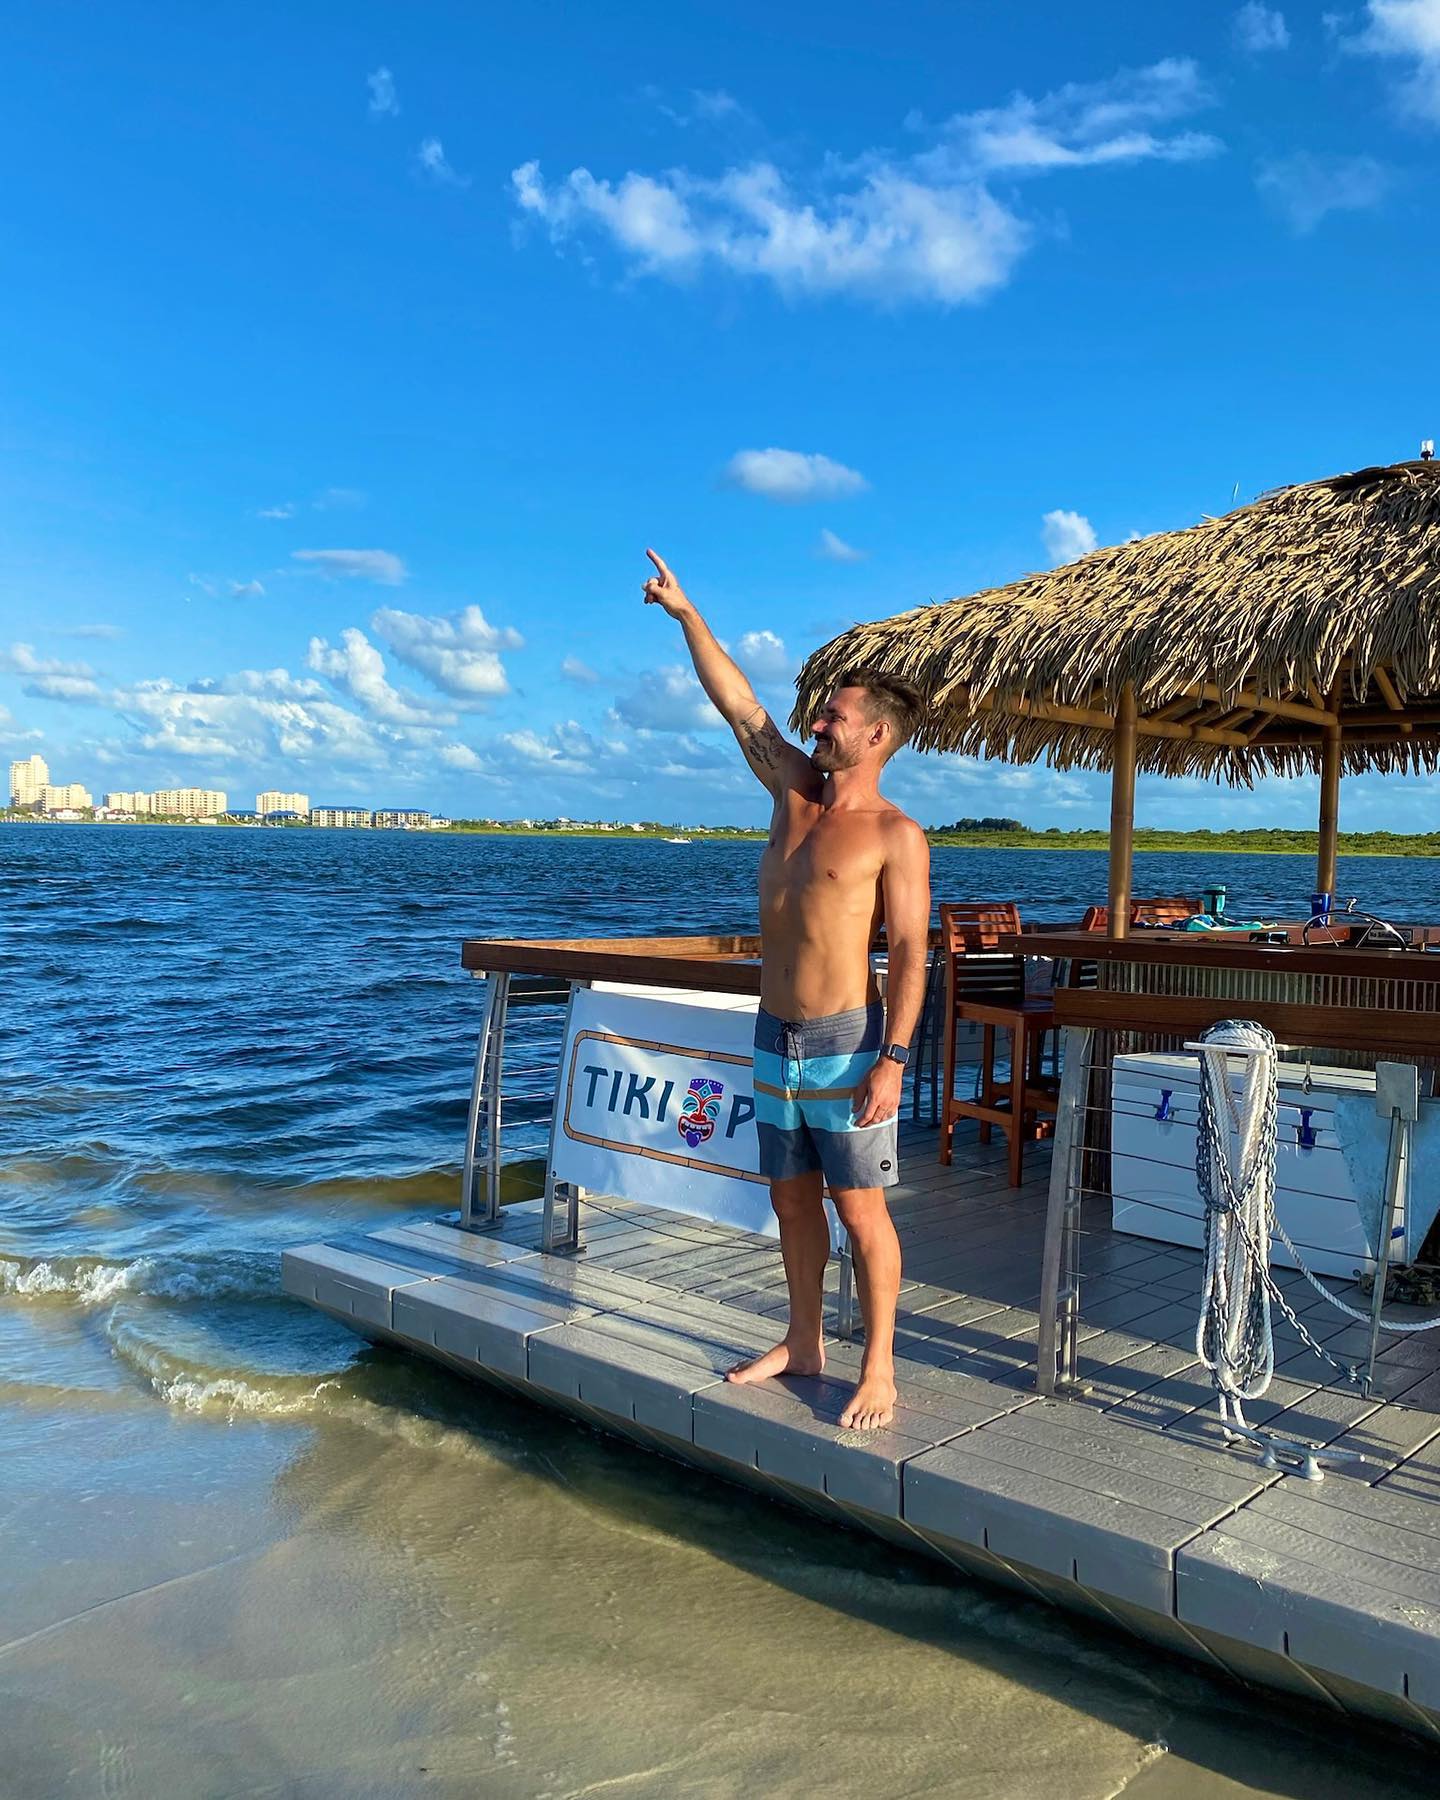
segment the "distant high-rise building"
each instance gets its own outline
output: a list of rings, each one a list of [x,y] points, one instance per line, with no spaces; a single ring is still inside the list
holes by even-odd
[[[50,780],[48,765],[40,755],[32,754],[29,758],[13,761],[10,766],[9,804],[15,807],[38,806],[43,802],[43,792]]]
[[[308,816],[310,812],[309,797],[302,793],[291,793],[275,791],[257,793],[255,810],[262,818],[271,813],[285,812]]]
[[[76,810],[93,807],[93,798],[89,791],[80,783],[58,785],[46,783],[41,791],[40,798],[44,812],[51,813],[66,810]]]
[[[145,810],[155,814],[192,818],[217,816],[226,812],[227,796],[223,791],[202,790],[195,787],[171,790],[158,790],[147,796],[135,796],[139,798],[148,798],[150,804]]]
[[[370,809],[350,806],[316,806],[310,810],[310,822],[312,826],[331,827],[356,827],[371,828],[374,817]]]
[[[376,828],[422,829],[428,827],[431,815],[428,810],[408,808],[394,808],[390,809],[376,809],[373,814],[373,823]]]
[[[104,805],[106,809],[128,813],[144,813],[150,810],[150,796],[143,792],[115,791],[104,794]]]

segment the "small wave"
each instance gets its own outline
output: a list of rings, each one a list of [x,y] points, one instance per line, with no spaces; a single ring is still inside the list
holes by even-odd
[[[210,1365],[190,1348],[175,1349],[157,1341],[147,1320],[122,1320],[107,1333],[117,1356],[143,1378],[161,1401],[179,1411],[246,1417],[307,1419],[319,1424],[351,1425],[419,1450],[435,1451],[492,1464],[504,1448],[463,1425],[434,1415],[433,1396],[426,1389],[426,1377],[433,1379],[433,1370],[350,1368],[322,1376]],[[373,1394],[357,1391],[360,1384],[374,1389]]]
[[[223,1298],[267,1298],[280,1294],[278,1257],[249,1252],[220,1250],[199,1254],[169,1256],[143,1255],[129,1262],[116,1262],[96,1257],[33,1259],[0,1256],[0,1293],[30,1298],[61,1296],[72,1297],[82,1306],[101,1306],[129,1293],[183,1301]]]
[[[168,1404],[190,1412],[217,1410],[249,1415],[285,1416],[314,1410],[322,1394],[339,1387],[339,1377],[330,1376],[317,1381],[310,1377],[262,1376],[255,1380],[239,1374],[187,1367],[184,1361],[147,1340],[137,1332],[122,1328],[110,1334],[116,1353],[148,1380],[156,1394]]]

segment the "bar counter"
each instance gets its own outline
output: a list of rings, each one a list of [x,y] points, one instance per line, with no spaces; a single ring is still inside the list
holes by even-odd
[[[1284,926],[1290,942],[1252,942],[1249,931],[1198,933],[1152,929],[1123,938],[1078,931],[1028,933],[1006,940],[1006,949],[1054,958],[1072,969],[1093,965],[1096,984],[1062,983],[1055,992],[1056,1024],[1177,1036],[1191,1035],[1237,1013],[1267,1026],[1283,1044],[1352,1053],[1365,1058],[1393,1056],[1440,1060],[1440,927],[1408,926],[1417,941],[1409,948],[1357,948],[1341,943],[1302,943],[1300,925]]]

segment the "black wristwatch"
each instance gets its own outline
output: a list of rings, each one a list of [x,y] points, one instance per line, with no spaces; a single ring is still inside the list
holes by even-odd
[[[884,1046],[881,1053],[882,1057],[895,1063],[903,1068],[907,1065],[910,1058],[910,1052],[907,1047],[898,1043],[892,1043]]]

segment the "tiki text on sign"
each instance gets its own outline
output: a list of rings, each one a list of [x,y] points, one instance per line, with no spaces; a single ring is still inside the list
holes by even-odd
[[[617,1034],[581,1031],[573,1041],[563,1100],[563,1129],[570,1138],[621,1152],[688,1164],[753,1179],[756,1155],[750,1058],[701,1048],[627,1038]]]

